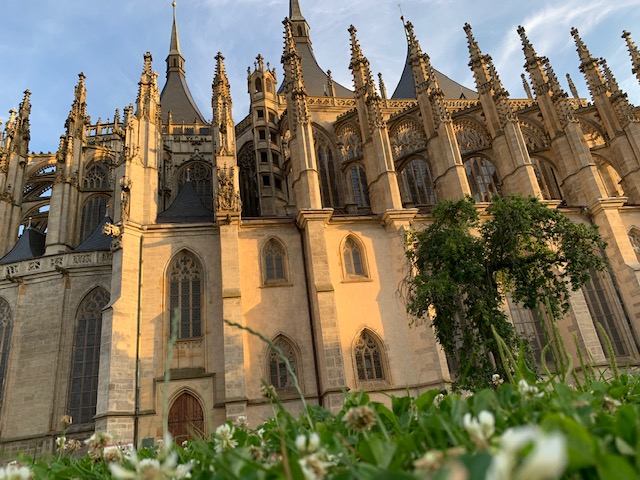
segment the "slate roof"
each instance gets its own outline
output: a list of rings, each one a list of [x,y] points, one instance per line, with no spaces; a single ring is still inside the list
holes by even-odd
[[[438,83],[445,95],[446,99],[460,99],[458,98],[475,99],[479,98],[477,92],[462,85],[436,70],[435,72]],[[415,87],[414,77],[409,60],[409,55],[407,56],[404,69],[399,82],[391,98],[394,99],[414,99],[417,97]]]
[[[43,256],[45,252],[45,245],[46,235],[30,227],[25,228],[23,233],[19,238],[14,246],[4,257],[0,258],[0,264],[7,264],[35,258]]]
[[[102,220],[93,230],[89,235],[74,251],[87,251],[110,250],[112,238],[109,236],[103,233],[103,228],[106,223],[112,223],[112,219],[107,215],[105,215]]]
[[[186,124],[192,124],[196,121],[203,125],[207,123],[198,108],[190,92],[184,75],[178,72],[172,71],[167,73],[167,79],[161,94],[160,100],[161,104],[163,123],[167,123],[168,113],[171,112],[173,124],[179,124],[183,122]]]
[[[205,206],[200,199],[191,181],[184,184],[174,201],[168,209],[158,215],[157,219],[157,223],[190,223],[213,222],[214,218],[213,211]]]

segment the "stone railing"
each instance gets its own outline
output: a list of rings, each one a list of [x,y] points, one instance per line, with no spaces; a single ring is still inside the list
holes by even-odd
[[[94,267],[111,265],[112,259],[112,254],[108,251],[92,251],[88,252],[73,252],[31,259],[4,265],[0,265],[0,279],[7,279],[12,280],[13,278],[54,271],[64,271],[76,268],[87,267]]]

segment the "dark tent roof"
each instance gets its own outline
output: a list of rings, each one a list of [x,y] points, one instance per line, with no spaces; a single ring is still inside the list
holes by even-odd
[[[112,238],[110,236],[103,233],[103,228],[105,224],[113,222],[109,215],[105,215],[102,220],[93,230],[89,235],[74,251],[87,251],[106,250],[110,250]]]
[[[472,99],[478,99],[478,93],[462,85],[436,70],[435,72],[438,83],[446,98],[449,99],[457,99],[461,98]],[[409,54],[407,57],[402,75],[398,84],[391,98],[394,99],[414,99],[417,97],[415,87],[414,78],[409,59]]]
[[[45,245],[46,235],[28,226],[24,231],[10,252],[0,259],[0,264],[6,264],[31,259],[43,256],[45,252]]]
[[[205,206],[200,199],[194,187],[192,182],[188,181],[183,185],[176,198],[169,208],[157,216],[157,223],[189,223],[214,222],[213,211]]]

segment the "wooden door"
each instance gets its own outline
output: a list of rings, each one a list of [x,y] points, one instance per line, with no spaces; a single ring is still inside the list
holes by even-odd
[[[204,433],[204,416],[202,408],[197,399],[192,395],[185,392],[175,400],[169,411],[168,423],[169,431],[177,444],[179,445],[185,440],[189,440],[203,437]]]

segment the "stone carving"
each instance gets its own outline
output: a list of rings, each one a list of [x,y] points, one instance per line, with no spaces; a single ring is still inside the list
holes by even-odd
[[[242,203],[241,201],[239,192],[235,190],[234,179],[234,167],[227,168],[225,164],[222,168],[218,168],[218,189],[216,199],[216,210],[233,211],[240,211]]]
[[[404,120],[395,127],[392,131],[390,140],[393,151],[394,160],[395,160],[426,148],[426,138],[420,126],[415,122],[411,120]]]
[[[106,223],[103,227],[103,232],[104,234],[112,237],[112,240],[110,248],[111,252],[113,252],[122,248],[122,230],[121,226],[110,223]]]
[[[129,220],[130,210],[130,192],[132,185],[132,181],[129,177],[125,176],[120,179],[121,195],[121,213],[122,221],[126,221]]]

